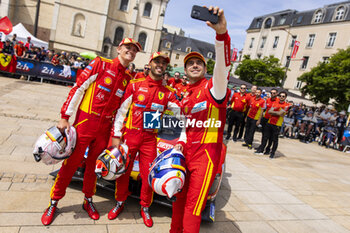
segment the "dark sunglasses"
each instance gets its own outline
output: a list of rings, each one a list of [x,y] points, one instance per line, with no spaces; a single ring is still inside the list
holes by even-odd
[[[247,89],[244,87],[240,87],[240,89]]]
[[[281,97],[285,98],[287,96],[283,95],[279,95],[279,97]]]
[[[150,70],[150,68],[148,67],[143,68],[146,70]]]

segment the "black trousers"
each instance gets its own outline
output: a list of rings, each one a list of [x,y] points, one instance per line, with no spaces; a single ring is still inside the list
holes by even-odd
[[[244,118],[245,119],[247,114],[244,113],[243,116],[243,120],[242,120],[240,125],[238,138],[241,139],[243,136],[244,131],[246,122],[245,122]]]
[[[230,137],[232,130],[234,124],[235,127],[233,135],[233,139],[237,139],[237,135],[239,131],[239,128],[242,122],[243,120],[244,122],[244,116],[243,112],[238,112],[233,110],[228,114],[230,114],[228,120],[228,126],[227,137]]]
[[[264,134],[265,131],[264,130],[266,125],[268,121],[268,119],[267,119],[263,117],[262,117],[261,121],[262,129],[262,134],[261,145],[263,140]],[[272,143],[272,139],[271,141],[269,137],[268,142],[268,144],[265,151],[268,153],[269,153],[271,148]]]
[[[278,138],[281,127],[267,123],[264,129],[264,133],[262,138],[262,142],[259,148],[258,149],[259,152],[263,152],[267,143],[268,140],[270,140],[273,144],[271,152],[271,154],[275,154],[276,151],[278,146]]]
[[[253,140],[255,131],[256,129],[256,124],[257,120],[255,120],[249,117],[247,117],[245,133],[244,140],[246,143],[247,144],[252,145]]]

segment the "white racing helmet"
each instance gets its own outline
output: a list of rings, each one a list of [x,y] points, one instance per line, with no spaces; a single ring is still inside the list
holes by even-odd
[[[65,129],[65,133],[63,135],[61,132],[55,125],[47,130],[37,140],[34,147],[33,153],[34,157],[37,162],[42,161],[47,165],[55,164],[59,162],[64,159],[68,158],[72,153],[75,147],[76,143],[76,130],[72,125],[67,133],[67,129]]]
[[[121,144],[118,148],[114,146],[110,147],[106,149],[101,153],[96,161],[96,163],[95,172],[98,178],[102,178],[106,180],[114,180],[121,176],[121,175],[125,173],[128,167],[130,159],[128,153],[129,152],[128,147],[126,144]]]
[[[160,154],[154,161],[151,166],[149,171],[148,182],[151,187],[157,194],[171,198],[177,193],[181,191],[184,185],[185,181],[186,172],[185,163],[185,159],[182,153],[175,149],[169,149]]]

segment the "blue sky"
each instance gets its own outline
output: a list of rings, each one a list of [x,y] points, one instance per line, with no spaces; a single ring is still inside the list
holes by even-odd
[[[243,48],[246,35],[246,31],[254,17],[288,9],[294,9],[298,11],[310,10],[334,3],[343,2],[340,0],[201,0],[203,1],[195,0],[170,0],[168,4],[165,16],[165,24],[176,26],[181,28],[185,31],[185,35],[197,39],[213,43],[214,41],[214,33],[212,29],[207,26],[204,22],[192,19],[190,16],[192,5],[217,5],[222,8],[223,8],[228,22],[228,28],[231,39],[232,46],[241,49]]]

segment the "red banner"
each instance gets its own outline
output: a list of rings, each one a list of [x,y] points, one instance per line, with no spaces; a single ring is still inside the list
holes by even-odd
[[[237,60],[237,56],[238,50],[239,49],[235,48],[234,47],[231,59],[231,62],[233,62]]]
[[[295,41],[293,48],[293,53],[292,51],[291,59],[295,58],[299,48],[300,44],[300,42],[299,41]]]
[[[0,53],[0,70],[13,73],[16,71],[17,59],[15,55],[5,55],[4,53]]]
[[[7,35],[12,32],[13,28],[12,29],[12,24],[8,17],[6,16],[0,19],[0,32],[2,32]]]

